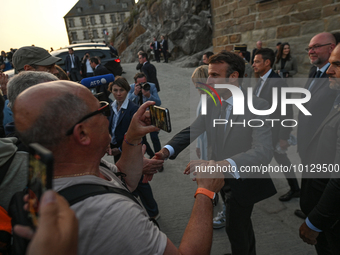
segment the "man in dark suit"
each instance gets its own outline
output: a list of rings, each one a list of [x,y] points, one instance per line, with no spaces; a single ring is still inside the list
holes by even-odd
[[[298,119],[297,140],[298,152],[301,159],[301,163],[304,165],[310,164],[308,156],[307,149],[312,150],[310,143],[315,133],[323,121],[330,112],[336,97],[336,91],[329,88],[329,83],[326,71],[329,66],[328,59],[335,46],[335,39],[333,35],[327,32],[318,34],[312,38],[307,49],[311,64],[313,64],[309,74],[309,79],[304,87],[311,92],[311,99],[303,106],[312,114],[309,116],[299,113]],[[312,200],[311,192],[314,188],[312,184],[313,179],[304,178],[303,174],[301,184],[301,188],[300,205],[303,210],[296,210],[295,213],[298,217],[305,218],[309,211],[303,208],[305,203]],[[325,185],[322,185],[321,191],[324,189]]]
[[[255,173],[249,176],[242,171],[244,168],[269,164],[272,157],[272,145],[270,127],[267,123],[260,127],[252,127],[248,125],[231,124],[260,118],[264,121],[269,116],[259,116],[251,113],[246,104],[244,115],[233,115],[233,95],[229,89],[215,89],[223,101],[222,107],[216,107],[212,99],[207,101],[207,114],[198,116],[192,124],[173,137],[161,151],[157,153],[155,157],[164,159],[169,157],[173,160],[185,148],[201,134],[206,130],[208,141],[208,157],[214,165],[236,170],[225,174],[226,182],[232,191],[226,197],[226,229],[231,245],[232,254],[256,254],[255,247],[255,237],[251,220],[252,209],[255,203],[271,196],[277,192],[269,176]],[[223,51],[209,58],[209,73],[208,84],[231,84],[237,87],[236,91],[241,93],[238,78],[243,77],[245,68],[244,60],[234,53]],[[256,109],[268,109],[268,103],[262,99],[253,97],[253,104]],[[184,172],[188,173],[205,161],[197,160],[191,162]],[[213,127],[213,119],[228,119],[227,125],[217,125]]]
[[[161,37],[161,43],[160,41],[161,47],[161,49],[160,49],[163,54],[164,59],[164,63],[168,63],[168,43],[163,34]]]
[[[158,42],[156,37],[154,35],[153,40],[153,41],[154,42],[150,43],[150,48],[153,50],[156,62],[158,62],[159,64],[160,60],[160,52],[161,46],[159,42]]]
[[[309,78],[305,86],[311,93],[311,98],[308,102],[304,104],[305,108],[313,115],[309,116],[300,113],[298,117],[298,128],[297,133],[298,137],[298,151],[302,164],[308,164],[307,159],[307,148],[313,136],[322,122],[329,113],[336,97],[336,91],[330,89],[329,86],[328,75],[325,73],[329,65],[328,59],[335,46],[335,39],[333,35],[329,33],[320,33],[312,38],[307,49],[311,64],[313,64],[309,74]],[[325,78],[323,79],[317,79],[319,78]]]
[[[297,146],[302,165],[309,165],[307,149],[313,136],[318,129],[320,125],[329,113],[333,105],[336,95],[336,91],[330,89],[329,86],[328,76],[326,71],[329,66],[328,59],[335,46],[336,41],[333,35],[329,33],[321,33],[314,36],[311,40],[308,47],[306,50],[308,53],[312,66],[309,73],[309,78],[304,87],[311,92],[311,98],[308,102],[304,104],[305,108],[313,115],[307,116],[299,112],[298,120],[297,139],[298,141]],[[301,186],[300,206],[303,201],[312,201],[308,197],[310,180],[302,177]],[[305,219],[306,217],[305,213],[300,210],[296,210],[295,215],[301,218]]]
[[[330,167],[338,167],[340,163],[340,152],[338,146],[340,135],[340,113],[339,109],[340,97],[335,100],[334,106],[318,128],[308,145],[306,160],[310,166],[315,165],[325,165],[327,171],[320,173],[303,173],[302,191],[300,204],[303,212],[308,216],[305,222],[300,228],[300,237],[305,241],[311,244],[315,244],[316,249],[318,254],[340,254],[340,223],[336,221],[340,220],[339,206],[339,201],[333,198],[333,194],[326,188],[327,184],[331,185],[330,189],[332,190],[339,185],[339,179],[328,183],[331,177],[339,178],[338,174],[335,176],[331,176]],[[340,76],[339,66],[340,60],[340,46],[338,45],[331,54],[329,60],[330,64],[326,72],[329,77],[329,87],[334,90],[340,90],[340,84],[339,80]]]
[[[320,238],[319,235],[324,233],[327,237],[333,237],[327,232],[331,231],[336,239],[333,238],[333,241],[328,241],[331,247],[331,252],[326,254],[339,254],[340,250],[339,245],[339,229],[340,207],[340,181],[339,177],[334,179],[330,179],[317,205],[316,205],[308,216],[308,224],[306,220],[300,227],[300,236],[303,241],[309,244],[320,246],[316,244],[318,243]]]
[[[160,88],[157,77],[157,72],[155,66],[148,61],[148,57],[146,53],[144,52],[140,52],[139,56],[138,54],[139,62],[141,65],[142,63],[141,72],[142,72],[146,75],[147,79],[147,82],[150,82],[155,84],[158,92],[160,91]]]
[[[272,103],[273,88],[278,88],[278,106],[274,112],[270,115],[270,119],[276,119],[280,120],[273,123],[272,132],[272,139],[274,150],[274,157],[278,164],[284,166],[290,167],[291,163],[286,153],[286,151],[289,146],[288,142],[292,128],[282,126],[281,123],[284,119],[293,119],[293,112],[292,105],[287,105],[287,112],[286,116],[281,115],[281,89],[288,86],[287,85],[282,78],[271,69],[275,56],[273,50],[267,48],[263,48],[256,51],[253,65],[254,73],[259,75],[259,80],[257,85],[254,90],[254,95],[261,98],[265,99],[271,107]],[[289,201],[291,198],[300,196],[300,189],[296,178],[294,172],[283,172],[291,189],[285,194],[279,197],[279,201]]]
[[[81,75],[81,71],[79,58],[75,55],[73,50],[74,49],[70,48],[67,50],[69,51],[69,55],[66,56],[65,63],[65,67],[67,75],[69,76],[72,81],[79,81],[82,79]]]
[[[255,63],[254,62],[254,59],[256,51],[262,48],[262,41],[257,41],[256,46],[257,47],[253,49],[252,54],[251,64]]]
[[[100,63],[97,57],[91,57],[90,60],[90,64],[93,70],[93,76],[98,76],[103,75],[110,74],[109,70],[104,66],[100,64]],[[98,93],[103,92],[104,94],[110,102],[111,102],[109,99],[110,92],[108,90],[108,84],[104,84],[100,86],[97,86],[96,88],[96,92]]]

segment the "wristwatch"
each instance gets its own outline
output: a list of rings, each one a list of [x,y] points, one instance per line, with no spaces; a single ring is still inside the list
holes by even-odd
[[[196,191],[195,195],[194,196],[196,199],[197,194],[203,194],[207,196],[212,200],[213,206],[216,206],[218,202],[218,195],[215,193],[207,189],[203,188],[198,188]]]

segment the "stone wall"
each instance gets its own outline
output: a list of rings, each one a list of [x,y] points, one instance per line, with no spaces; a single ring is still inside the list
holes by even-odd
[[[234,44],[247,44],[250,53],[260,39],[263,43],[263,47],[268,47],[274,50],[277,42],[289,42],[291,46],[291,53],[297,58],[299,65],[299,74],[303,75],[307,74],[310,67],[308,56],[304,49],[307,47],[310,40],[315,34],[325,31],[330,32],[340,32],[340,1],[334,0],[273,0],[262,3],[256,3],[256,0],[211,0],[213,19],[213,41],[214,53],[223,50],[233,50]]]

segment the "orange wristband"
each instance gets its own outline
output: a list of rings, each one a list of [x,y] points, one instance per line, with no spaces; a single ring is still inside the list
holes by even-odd
[[[207,196],[211,199],[213,200],[214,199],[216,194],[213,192],[207,189],[203,188],[198,188],[196,191],[195,195],[194,196],[196,199],[197,194],[203,194]]]

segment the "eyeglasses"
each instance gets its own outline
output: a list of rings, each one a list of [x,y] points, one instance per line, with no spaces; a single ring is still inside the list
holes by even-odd
[[[74,129],[76,125],[82,122],[91,117],[101,113],[105,116],[110,116],[111,112],[109,105],[109,103],[104,101],[101,101],[100,103],[101,107],[97,110],[93,112],[86,115],[82,118],[66,132],[66,136],[68,136],[72,134]]]
[[[324,46],[331,45],[331,43],[327,43],[329,44],[317,45],[311,47],[305,48],[305,50],[307,53],[311,50],[315,51],[317,49]]]

